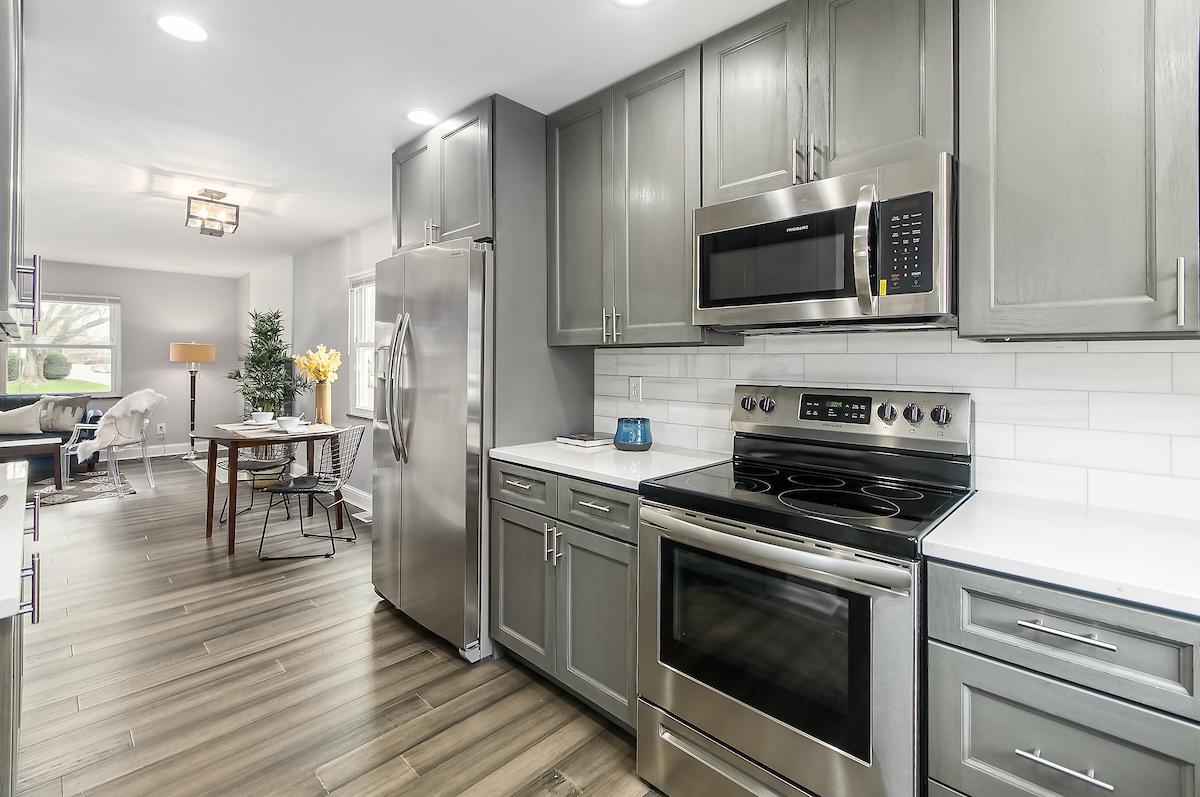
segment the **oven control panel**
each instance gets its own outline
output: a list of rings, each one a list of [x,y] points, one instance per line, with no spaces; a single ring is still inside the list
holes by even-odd
[[[971,454],[973,433],[973,407],[970,394],[914,391],[864,390],[758,385],[739,385],[735,390],[731,422],[735,432],[760,435],[828,441],[945,453]]]

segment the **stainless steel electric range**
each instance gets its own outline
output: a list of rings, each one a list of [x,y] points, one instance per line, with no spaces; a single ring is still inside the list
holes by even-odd
[[[732,418],[735,435],[733,461],[642,483],[639,542],[638,773],[670,797],[801,797],[914,797],[921,786],[921,538],[968,497],[973,488],[971,399],[967,394],[742,385],[737,388]]]

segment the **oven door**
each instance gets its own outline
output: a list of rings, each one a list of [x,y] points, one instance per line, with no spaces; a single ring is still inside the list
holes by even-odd
[[[917,787],[917,566],[912,562],[865,555],[844,547],[791,538],[643,501],[639,539],[639,696],[762,767],[821,797],[913,797]],[[670,759],[641,751],[642,745],[668,745],[672,734],[639,734],[639,763]],[[672,796],[671,771],[644,771],[639,773]]]

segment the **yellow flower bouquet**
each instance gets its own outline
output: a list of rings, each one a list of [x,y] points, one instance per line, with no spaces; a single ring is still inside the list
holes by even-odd
[[[341,363],[341,353],[334,349],[326,349],[325,344],[319,344],[315,353],[310,349],[303,355],[295,355],[293,358],[301,372],[308,378],[319,383],[326,383],[336,381],[337,377],[336,372]]]

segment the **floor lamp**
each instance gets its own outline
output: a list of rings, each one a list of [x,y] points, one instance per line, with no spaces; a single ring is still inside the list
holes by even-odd
[[[215,361],[215,345],[209,344],[201,344],[193,343],[170,343],[170,362],[187,362],[190,375],[190,432],[194,432],[195,428],[196,406],[196,380],[199,363],[204,362],[210,363]],[[190,438],[190,451],[181,457],[185,460],[195,460],[201,458],[194,448],[194,438]]]

